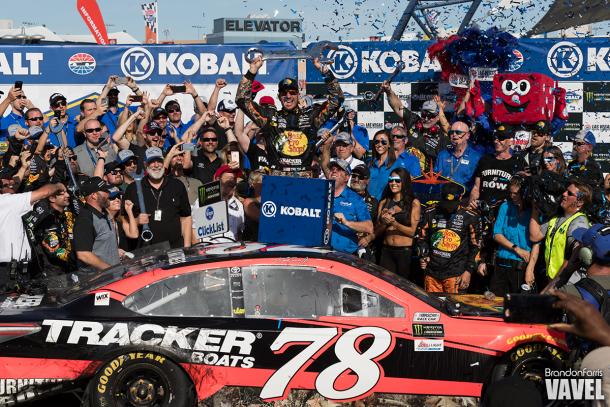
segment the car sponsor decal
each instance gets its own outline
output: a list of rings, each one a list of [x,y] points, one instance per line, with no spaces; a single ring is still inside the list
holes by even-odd
[[[26,378],[22,379],[15,378],[11,379],[0,379],[0,405],[11,405],[35,398],[44,393],[60,388],[61,384],[53,386],[52,383],[60,383],[64,379],[35,378]]]
[[[412,324],[413,336],[416,337],[444,337],[444,326],[441,324]]]
[[[102,394],[106,392],[107,388],[107,384],[111,376],[123,365],[126,360],[150,360],[162,365],[165,361],[165,357],[156,354],[143,352],[132,352],[125,355],[122,355],[110,362],[105,368],[98,381],[97,389],[98,393]]]
[[[338,401],[346,401],[364,397],[371,393],[383,374],[382,370],[378,362],[390,353],[394,347],[395,341],[392,335],[387,330],[377,327],[359,327],[341,333],[337,327],[319,328],[304,328],[290,327],[284,329],[271,345],[271,350],[278,354],[284,353],[290,346],[307,344],[308,345],[281,367],[269,378],[261,390],[260,397],[264,400],[272,400],[284,398],[290,388],[290,382],[300,372],[304,370],[320,355],[334,344],[334,353],[339,361],[328,366],[319,373],[315,380],[315,388],[318,393],[327,398]],[[347,388],[343,387],[337,389],[334,384],[339,378],[349,372],[353,373],[356,377]],[[372,342],[366,350],[360,351],[360,343],[366,338],[372,338]]]
[[[438,322],[440,319],[440,313],[436,312],[415,312],[413,318],[413,322]]]
[[[414,340],[414,349],[417,353],[419,351],[422,352],[440,352],[444,351],[444,341],[435,339],[423,339],[419,340]]]
[[[524,334],[514,336],[506,340],[506,344],[511,345],[516,344],[524,341],[531,342],[539,340],[543,340],[547,342],[558,342],[562,343],[566,342],[547,333],[530,333]]]
[[[110,304],[110,293],[108,292],[97,292],[99,293],[95,293],[94,302],[94,306],[109,306]]]
[[[2,308],[28,308],[35,307],[39,306],[42,302],[44,295],[28,295],[24,294],[17,296],[8,296],[0,306]]]

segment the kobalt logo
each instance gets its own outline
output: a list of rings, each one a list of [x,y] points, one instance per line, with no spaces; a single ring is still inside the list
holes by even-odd
[[[277,209],[277,208],[274,202],[270,201],[267,201],[262,204],[261,210],[264,216],[267,217],[274,217],[276,213]]]
[[[22,53],[17,52],[13,53],[0,53],[0,74],[9,75],[40,75],[40,63],[43,59],[43,53]]]
[[[135,47],[129,49],[122,55],[120,65],[121,63],[121,69],[125,76],[131,76],[135,80],[143,80],[149,77],[153,72],[155,64],[153,56],[149,51],[142,47]]]
[[[563,41],[554,45],[549,51],[547,58],[547,65],[552,73],[559,77],[565,78],[573,76],[580,71],[583,63],[583,54],[579,47],[573,43],[568,41]]]
[[[345,79],[351,77],[355,72],[358,66],[358,57],[353,49],[344,45],[339,45],[337,50],[330,50],[327,57],[334,62],[330,65],[331,70],[338,79]]]

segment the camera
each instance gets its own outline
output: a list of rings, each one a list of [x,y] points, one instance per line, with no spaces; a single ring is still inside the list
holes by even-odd
[[[558,211],[562,196],[567,187],[567,182],[563,176],[550,171],[545,171],[538,175],[532,175],[523,185],[521,191],[524,200],[535,203],[542,215],[548,218],[554,216]]]

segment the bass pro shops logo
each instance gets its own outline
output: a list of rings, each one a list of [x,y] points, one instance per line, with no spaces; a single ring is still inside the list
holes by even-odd
[[[567,78],[573,76],[579,72],[583,64],[583,53],[577,45],[568,41],[563,41],[554,45],[549,51],[547,57],[547,64],[551,72],[558,77]]]
[[[327,57],[334,62],[329,66],[334,75],[339,79],[345,79],[350,77],[355,73],[358,66],[358,58],[356,52],[350,47],[343,45],[338,45],[338,50],[330,50]]]
[[[120,63],[121,69],[124,75],[132,77],[136,81],[147,79],[154,71],[155,63],[153,56],[149,51],[142,47],[131,48],[122,55]]]

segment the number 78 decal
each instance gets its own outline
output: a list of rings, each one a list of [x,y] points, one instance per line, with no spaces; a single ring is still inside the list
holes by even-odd
[[[304,349],[275,372],[267,381],[261,391],[260,396],[263,400],[283,398],[292,379],[335,342],[334,351],[339,361],[327,367],[318,374],[315,383],[315,387],[318,393],[324,397],[333,400],[347,400],[362,397],[373,389],[382,375],[382,368],[376,361],[387,355],[393,347],[394,341],[391,335],[387,330],[376,327],[361,327],[350,330],[340,335],[338,328],[298,328],[290,327],[284,329],[271,345],[271,350],[277,354],[282,353],[290,346],[308,344]],[[340,376],[350,371],[356,374],[357,380],[348,388],[341,390],[335,389],[335,383]],[[373,342],[367,350],[361,353],[358,348],[359,342],[367,337],[373,337]]]

